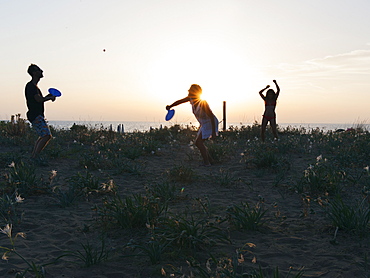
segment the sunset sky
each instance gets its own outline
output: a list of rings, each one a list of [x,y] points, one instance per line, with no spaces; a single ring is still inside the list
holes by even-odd
[[[218,118],[222,119],[222,101],[227,103],[228,121],[248,123],[261,120],[264,105],[257,92],[268,84],[274,88],[272,80],[276,79],[281,88],[281,92],[276,110],[278,123],[370,123],[370,1],[366,0],[204,0],[107,0],[103,1],[87,0],[0,0],[0,62],[0,120],[8,120],[12,114],[21,113],[24,118],[27,111],[24,96],[24,86],[30,79],[26,69],[32,62],[44,69],[44,77],[38,85],[45,96],[49,87],[59,88],[63,94],[57,101],[45,103],[46,119],[51,120],[117,121],[163,121],[166,113],[165,106],[187,95],[187,89],[195,82],[203,87],[203,95]],[[195,122],[188,103],[175,108],[174,122]]]

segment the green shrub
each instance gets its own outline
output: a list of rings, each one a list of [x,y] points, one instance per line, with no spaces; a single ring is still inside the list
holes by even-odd
[[[170,181],[190,182],[194,180],[195,176],[195,172],[191,168],[184,165],[178,165],[180,166],[175,166],[172,168],[168,170],[167,174]]]
[[[169,217],[161,219],[155,232],[158,237],[171,242],[171,245],[181,250],[200,250],[215,244],[219,241],[224,242],[229,242],[229,239],[227,235],[224,231],[208,220],[204,219],[196,219],[192,216],[189,218],[178,216],[176,217]]]
[[[317,159],[316,164],[310,166],[304,171],[304,175],[301,180],[298,184],[297,189],[299,193],[308,192],[314,194],[323,194],[330,193],[334,194],[338,193],[342,190],[344,182],[346,178],[345,171],[337,169],[339,168],[334,165],[334,163],[322,158],[320,155]]]
[[[159,215],[163,212],[167,210],[167,205],[154,198],[149,198],[140,194],[136,194],[131,197],[127,196],[123,200],[119,195],[115,195],[112,199],[105,199],[102,207],[98,207],[98,212],[104,224],[105,223],[109,226],[116,226],[124,229],[141,228],[145,228],[147,224],[150,224],[156,221]]]
[[[229,221],[236,229],[241,230],[247,230],[251,231],[256,230],[264,224],[263,218],[264,216],[267,211],[268,210],[264,209],[261,203],[257,203],[254,207],[250,207],[250,205],[246,202],[239,205],[241,206],[235,205],[230,206],[227,210],[227,216]]]
[[[353,205],[348,205],[343,202],[342,198],[338,197],[330,202],[328,206],[328,215],[334,226],[347,232],[353,233],[361,235],[365,235],[369,233],[370,214],[370,210],[369,205],[364,198],[360,203]]]

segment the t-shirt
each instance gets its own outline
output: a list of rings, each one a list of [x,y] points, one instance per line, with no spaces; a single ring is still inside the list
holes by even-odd
[[[41,90],[31,81],[26,84],[25,90],[25,94],[28,110],[27,115],[27,119],[32,123],[35,119],[36,117],[40,115],[44,116],[44,102],[37,102],[34,95],[38,94],[42,96]]]

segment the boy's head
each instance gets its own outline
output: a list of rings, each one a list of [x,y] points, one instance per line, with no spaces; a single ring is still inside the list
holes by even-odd
[[[37,66],[38,65],[32,64],[28,67],[27,73],[31,75],[32,78],[35,74],[40,73],[40,77],[43,77],[42,73],[44,72]]]

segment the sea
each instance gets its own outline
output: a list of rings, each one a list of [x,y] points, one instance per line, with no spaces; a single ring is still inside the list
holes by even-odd
[[[113,131],[124,132],[143,132],[148,131],[152,129],[160,129],[167,126],[168,127],[172,126],[176,124],[186,127],[189,126],[198,126],[198,123],[190,122],[185,123],[165,122],[126,121],[48,121],[49,125],[53,126],[55,129],[64,130],[69,130],[74,124],[79,125],[84,125],[90,128],[97,129],[108,129]],[[288,127],[299,128],[304,128],[308,130],[319,128],[320,130],[327,131],[334,131],[340,129],[346,130],[352,128],[360,127],[369,131],[370,129],[370,124],[359,123],[359,124],[354,123],[350,124],[349,123],[345,124],[321,123],[279,123],[278,126],[283,129]],[[226,128],[232,127],[238,127],[252,125],[254,123],[231,122],[226,124]],[[219,129],[222,130],[223,126],[223,123],[220,123]]]

